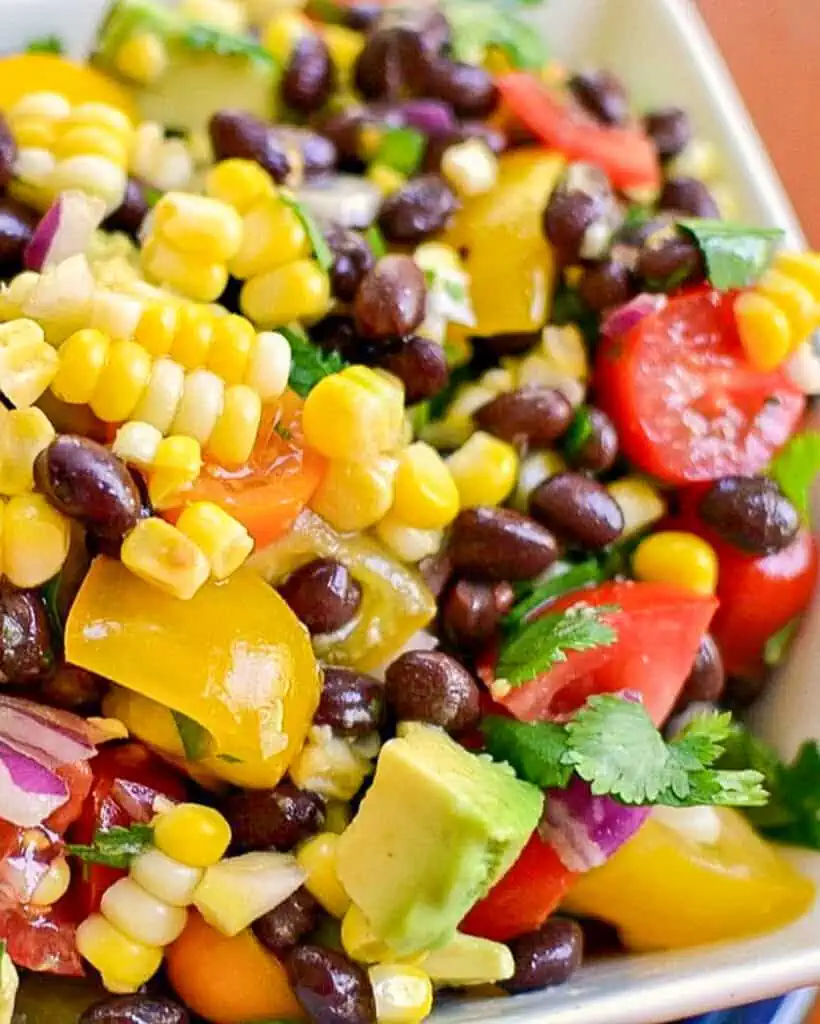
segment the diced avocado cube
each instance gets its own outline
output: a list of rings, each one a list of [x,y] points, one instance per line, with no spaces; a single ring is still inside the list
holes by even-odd
[[[512,865],[538,823],[544,799],[540,789],[517,779],[508,767],[466,751],[441,730],[418,723],[408,723],[401,727],[399,737],[387,743],[380,753],[375,778],[357,814],[338,842],[337,869],[343,886],[371,924],[376,935],[401,956],[437,949],[452,940],[463,916]]]

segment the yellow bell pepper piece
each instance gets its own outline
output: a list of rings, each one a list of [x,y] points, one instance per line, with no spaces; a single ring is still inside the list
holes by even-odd
[[[782,926],[805,911],[814,898],[814,885],[797,873],[776,848],[760,837],[737,811],[720,808],[696,808],[658,813],[604,865],[582,876],[570,892],[564,907],[574,913],[602,918],[616,926],[625,945],[631,950],[646,951],[678,948],[754,934]],[[680,822],[673,828],[668,822]]]
[[[564,157],[557,153],[540,149],[525,149],[504,154],[500,159],[497,185],[488,193],[467,200],[442,240],[457,249],[464,248],[468,254],[464,264],[471,281],[471,291],[477,323],[470,333],[481,336],[538,330],[547,320],[555,270],[552,251],[542,233],[542,213],[565,165]]]
[[[7,111],[25,95],[34,91],[51,91],[64,96],[72,105],[90,102],[108,104],[115,107],[135,120],[137,113],[135,105],[128,91],[114,80],[99,70],[87,64],[81,64],[55,54],[27,53],[11,55],[0,59],[0,110]]]
[[[224,582],[206,584],[190,601],[182,602],[164,594],[132,575],[121,563],[101,556],[95,560],[74,602],[66,627],[65,647],[67,659],[171,710],[162,715],[142,713],[126,707],[125,723],[144,741],[177,756],[183,751],[168,727],[174,710],[199,724],[210,735],[203,758],[195,764],[216,776],[246,787],[271,787],[278,782],[303,743],[319,698],[320,676],[306,631],[276,592],[251,571],[240,569]]]

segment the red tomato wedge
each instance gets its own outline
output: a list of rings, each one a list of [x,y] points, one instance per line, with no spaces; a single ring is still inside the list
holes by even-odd
[[[672,297],[658,312],[648,315],[624,335],[605,339],[599,349],[593,380],[598,400],[616,424],[623,452],[637,467],[665,481],[678,484],[716,479],[727,475],[755,473],[767,465],[774,452],[785,443],[797,427],[805,407],[805,398],[782,371],[759,372],[746,361],[737,333],[733,313],[733,296],[705,288]]]
[[[691,669],[700,640],[706,631],[718,605],[715,599],[698,595],[679,587],[660,583],[622,581],[605,583],[592,590],[570,594],[546,608],[543,614],[563,610],[580,602],[592,606],[613,605],[619,610],[602,614],[601,618],[614,627],[618,637],[613,644],[584,651],[566,651],[566,661],[558,663],[532,681],[514,688],[505,696],[495,698],[520,720],[531,721],[562,718],[582,705],[590,695],[628,690],[639,693],[648,712],[656,724],[662,723],[668,716]],[[481,667],[481,676],[493,678],[494,654],[491,663]]]
[[[265,407],[256,444],[248,464],[238,469],[228,469],[206,462],[199,478],[186,496],[186,502],[206,500],[216,503],[245,525],[253,537],[258,551],[286,533],[318,486],[324,473],[326,462],[323,457],[303,445],[301,429],[302,400],[289,390],[280,400]],[[164,517],[174,523],[182,510],[178,508],[164,513]]]
[[[577,875],[565,867],[553,849],[534,834],[512,867],[490,891],[487,896],[476,904],[461,923],[460,930],[469,934],[497,941],[505,941],[539,928],[558,905]]]
[[[660,185],[660,167],[656,148],[644,132],[636,127],[609,127],[596,121],[576,104],[565,100],[531,74],[524,72],[514,72],[497,77],[496,83],[506,107],[520,122],[543,142],[566,155],[572,161],[589,161],[604,170],[615,188],[622,190],[639,189],[657,190]]]

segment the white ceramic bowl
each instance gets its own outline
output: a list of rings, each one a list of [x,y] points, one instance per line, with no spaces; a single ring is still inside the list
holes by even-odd
[[[784,228],[793,244],[802,244],[801,229],[717,50],[689,0],[551,0],[534,22],[557,57],[572,65],[587,64],[608,67],[620,75],[641,107],[681,102],[691,113],[699,134],[719,144],[727,176],[737,193],[743,218],[757,224]],[[657,1024],[718,1007],[742,1004],[820,981],[820,901],[803,918],[781,931],[752,939],[673,953],[624,957],[585,966],[569,984],[557,990],[503,1000],[453,999],[435,1013],[437,1024],[504,1021],[513,1024]],[[757,718],[768,739],[786,751],[793,751],[813,721],[820,722],[820,686],[811,687],[813,668],[820,658],[820,595],[808,626],[774,694]],[[107,6],[106,0],[0,0],[0,38],[6,51],[20,48],[33,38],[56,32],[75,56],[83,55]],[[793,853],[801,868],[820,884],[820,855]],[[808,701],[816,714],[806,714]]]

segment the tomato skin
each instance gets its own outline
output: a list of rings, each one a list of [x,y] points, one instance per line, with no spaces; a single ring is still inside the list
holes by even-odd
[[[460,930],[473,935],[497,941],[506,941],[539,928],[558,905],[577,875],[565,867],[554,850],[534,833],[513,866],[479,903],[475,905],[461,923]]]
[[[624,190],[638,188],[656,191],[660,186],[660,167],[656,149],[645,133],[636,127],[612,127],[598,123],[578,106],[567,103],[531,74],[524,72],[514,72],[496,77],[496,83],[506,107],[532,132],[543,142],[564,154],[570,159],[588,161],[601,167],[607,174],[615,188]]]
[[[747,361],[737,334],[733,311],[734,295],[700,287],[671,298],[656,312],[648,315],[624,335],[605,338],[598,351],[593,382],[599,403],[616,424],[622,451],[637,467],[669,483],[680,484],[717,479],[726,475],[755,473],[766,466],[774,452],[786,442],[797,427],[805,407],[805,397],[781,370],[764,373],[753,368]]]
[[[130,825],[134,819],[112,794],[112,789],[118,780],[135,784],[128,790],[150,817],[151,804],[157,795],[164,795],[178,801],[185,800],[186,788],[183,777],[138,743],[128,743],[104,748],[90,763],[94,774],[93,786],[83,806],[80,816],[71,829],[70,836],[72,842],[90,845],[97,830]],[[78,887],[76,897],[83,917],[97,910],[104,891],[127,872],[102,865],[88,864]]]
[[[602,614],[601,618],[613,626],[618,634],[613,644],[584,651],[567,651],[565,661],[557,664],[531,682],[519,686],[496,699],[518,719],[528,721],[562,718],[579,707],[593,694],[632,691],[640,694],[646,709],[656,724],[662,723],[669,715],[692,666],[701,637],[706,631],[718,605],[714,598],[701,596],[683,588],[661,583],[619,581],[605,583],[593,589],[567,595],[544,609],[543,614],[563,610],[581,601],[590,606],[613,605],[619,610]],[[493,657],[480,668],[482,677],[492,679]]]

